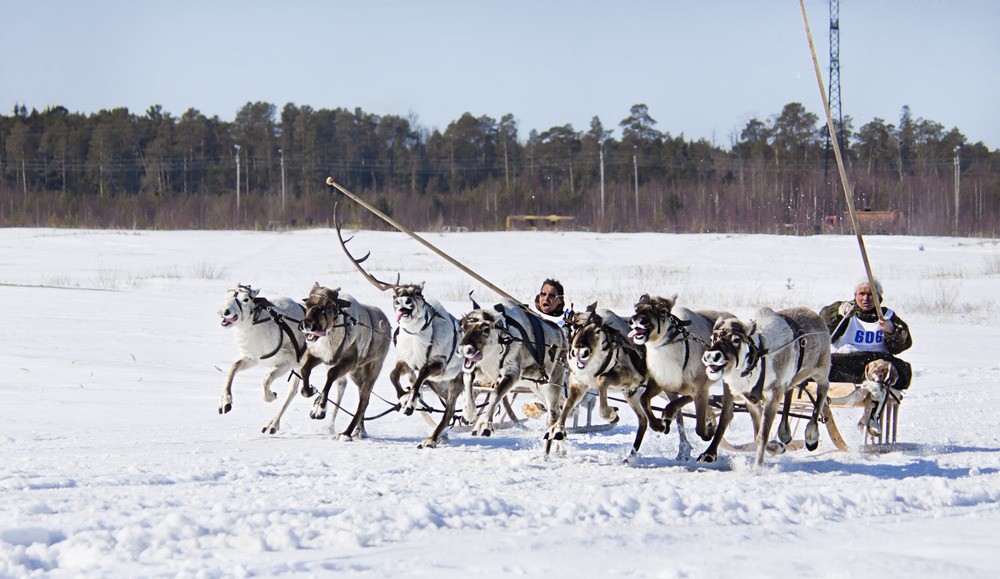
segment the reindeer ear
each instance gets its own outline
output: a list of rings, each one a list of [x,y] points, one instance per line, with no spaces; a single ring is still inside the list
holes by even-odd
[[[757,325],[755,320],[751,320],[749,327],[747,327],[746,333],[747,337],[756,332],[757,326]]]
[[[259,289],[253,289],[249,287],[251,286],[247,286],[249,293],[252,298],[256,298],[258,295],[260,291]]]
[[[476,310],[482,309],[481,307],[475,300],[472,296],[474,290],[470,290],[468,295],[472,304],[473,309]]]
[[[597,307],[597,303],[596,301],[586,307],[586,311],[589,312],[595,312]]]

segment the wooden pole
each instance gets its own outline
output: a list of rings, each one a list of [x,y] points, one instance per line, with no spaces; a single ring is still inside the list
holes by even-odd
[[[876,310],[879,321],[884,319],[882,311],[881,299],[876,286],[858,220],[853,200],[853,194],[850,188],[841,152],[836,129],[834,125],[825,88],[814,45],[803,0],[799,0],[803,20],[820,92],[827,119],[828,130],[830,135],[832,147],[836,160],[852,223],[859,246],[870,288],[876,303]]]
[[[326,181],[327,185],[350,198],[369,211],[374,214],[393,227],[407,235],[489,288],[500,296],[523,305],[523,303],[502,290],[421,237],[372,206],[336,182],[332,177],[328,177]]]

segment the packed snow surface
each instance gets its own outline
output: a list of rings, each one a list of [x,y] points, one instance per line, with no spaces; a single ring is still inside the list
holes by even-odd
[[[993,239],[866,236],[865,241],[875,274],[885,286],[885,301],[909,323],[916,345],[902,356],[914,365],[914,379],[900,410],[898,446],[890,452],[863,452],[858,409],[833,410],[851,452],[837,451],[824,431],[818,451],[792,450],[751,468],[752,453],[722,450],[718,464],[706,465],[678,459],[678,435],[648,433],[638,460],[623,462],[635,432],[635,415],[618,401],[622,421],[609,431],[571,434],[561,456],[544,457],[541,419],[482,438],[456,428],[438,449],[416,449],[430,430],[421,418],[394,413],[367,422],[368,439],[337,441],[328,422],[309,419],[310,402],[297,395],[274,436],[260,433],[284,398],[285,379],[276,382],[277,402],[263,402],[261,365],[236,375],[231,413],[217,411],[226,373],[238,354],[233,337],[216,313],[228,288],[248,283],[267,296],[305,297],[315,281],[391,313],[390,297],[365,281],[341,252],[332,229],[285,232],[157,232],[0,229],[0,299],[4,305],[0,367],[0,576],[100,577],[397,576],[696,577],[994,577],[1000,564],[1000,435],[996,426],[1000,398],[1000,244]],[[688,235],[503,232],[423,234],[424,238],[512,295],[529,302],[546,276],[560,279],[577,310],[594,301],[627,316],[641,294],[678,295],[678,304],[694,309],[725,309],[747,320],[759,306],[818,308],[851,295],[864,270],[855,236]],[[372,251],[366,266],[381,279],[426,283],[425,291],[458,317],[471,309],[468,292],[485,305],[498,299],[484,286],[401,233],[360,231],[351,243],[357,256]],[[382,413],[396,400],[387,375],[396,354],[391,349],[368,414]],[[749,416],[738,413],[726,439],[752,441]],[[705,447],[687,420],[695,456]],[[353,409],[357,392],[349,386],[344,408]],[[335,433],[348,424],[342,412]]]

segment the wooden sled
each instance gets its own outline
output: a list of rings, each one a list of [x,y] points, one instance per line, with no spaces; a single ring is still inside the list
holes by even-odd
[[[865,409],[870,395],[868,391],[855,383],[830,383],[827,402],[821,416],[821,421],[825,426],[830,441],[841,451],[850,451],[849,447],[841,434],[836,422],[834,409]],[[860,450],[872,453],[890,452],[900,448],[897,442],[898,424],[898,416],[901,397],[897,390],[886,396],[885,405],[881,415],[879,436],[872,436],[865,427],[863,435],[863,445]],[[793,392],[790,410],[790,424],[794,438],[785,446],[785,450],[798,450],[805,447],[804,441],[794,439],[801,420],[807,420],[812,413],[816,390],[816,383],[810,382],[801,388],[796,388]],[[734,445],[724,438],[721,445],[729,451],[744,452],[756,451],[756,441]],[[734,412],[747,412],[745,404],[735,404]]]
[[[514,388],[501,400],[501,404],[498,408],[499,414],[494,420],[494,428],[498,430],[512,428],[527,430],[527,422],[532,419],[543,417],[546,413],[540,401],[535,400],[522,404],[521,409],[523,416],[519,416],[514,406],[519,395],[535,396],[529,387],[520,386]],[[575,417],[573,425],[566,428],[568,434],[580,434],[601,432],[611,430],[617,423],[592,424],[592,413],[588,409],[585,424],[581,426],[578,421],[579,411]],[[493,388],[476,386],[474,392],[478,400],[482,397],[488,396]],[[471,431],[472,424],[457,424],[451,429],[456,432]]]

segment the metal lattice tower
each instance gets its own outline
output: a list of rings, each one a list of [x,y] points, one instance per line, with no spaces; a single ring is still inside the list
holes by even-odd
[[[829,0],[830,22],[829,42],[830,46],[828,99],[831,116],[835,121],[838,140],[842,149],[848,145],[844,141],[843,120],[841,106],[840,70],[839,47],[840,42],[839,35],[840,30],[839,21],[839,0]],[[828,173],[830,161],[832,154],[832,144],[829,132],[827,132],[826,140],[825,173]]]

